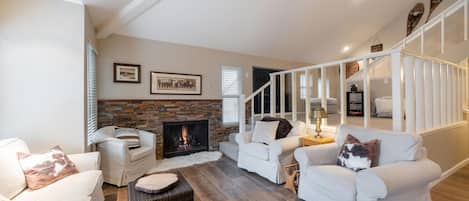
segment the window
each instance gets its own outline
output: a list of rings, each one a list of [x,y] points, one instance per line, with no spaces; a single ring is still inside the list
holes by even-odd
[[[87,63],[87,126],[88,142],[90,138],[90,137],[97,129],[97,101],[96,78],[96,53],[94,49],[89,44],[88,48]]]
[[[238,122],[239,116],[239,96],[242,92],[241,69],[237,67],[228,67],[222,66],[222,97],[223,101],[222,105],[223,119],[223,123],[234,123]]]
[[[305,99],[306,95],[306,83],[305,74],[301,74],[300,77],[300,97],[301,99]],[[317,90],[318,94],[317,97],[320,97],[322,93],[321,80],[321,78],[320,77],[317,81]],[[330,96],[330,79],[326,80],[326,97],[329,98]],[[312,80],[312,76],[311,75],[310,80]],[[310,87],[313,87],[314,84],[310,84],[313,85]],[[312,94],[311,97],[313,97]]]
[[[300,97],[301,99],[305,99],[306,95],[306,81],[305,77],[306,78],[305,74],[301,74],[300,77]],[[310,76],[310,80],[312,80],[312,76]],[[312,82],[311,85],[313,85]]]

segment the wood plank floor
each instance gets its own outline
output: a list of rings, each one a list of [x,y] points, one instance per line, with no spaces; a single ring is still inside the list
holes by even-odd
[[[462,168],[452,175],[440,183],[432,189],[432,197],[433,201],[469,201],[469,165]]]
[[[273,184],[267,180],[255,174],[239,169],[234,161],[225,157],[218,161],[190,167],[179,169],[194,189],[195,197],[195,201],[263,201],[267,200],[272,201],[295,201],[299,200],[296,195],[279,185]],[[432,195],[433,201],[469,201],[469,166],[466,166],[442,182],[432,189]],[[104,187],[105,201],[128,201],[127,196],[127,187],[119,188],[105,184]]]
[[[263,201],[267,200],[272,201],[294,201],[298,200],[295,194],[286,189],[281,185],[276,185],[257,175],[237,168],[236,162],[230,159],[224,157],[218,161],[179,169],[186,179],[191,185],[194,191],[196,201]],[[105,201],[127,201],[127,187],[118,188],[114,186],[105,184],[103,188],[105,196]]]

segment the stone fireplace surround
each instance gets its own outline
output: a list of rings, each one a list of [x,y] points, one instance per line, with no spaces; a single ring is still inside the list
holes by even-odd
[[[227,140],[229,134],[238,131],[238,126],[224,126],[222,120],[222,99],[204,100],[195,99],[187,100],[162,100],[154,99],[152,100],[98,100],[98,127],[111,126],[115,126],[135,128],[145,130],[156,134],[156,155],[157,159],[163,159],[163,122],[187,121],[202,120],[208,120],[209,124],[209,150],[218,150],[218,146],[219,142]]]

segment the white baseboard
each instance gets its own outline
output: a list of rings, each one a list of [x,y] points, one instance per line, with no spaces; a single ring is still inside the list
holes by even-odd
[[[469,158],[466,158],[451,168],[442,173],[441,177],[440,178],[436,180],[431,183],[430,182],[430,187],[432,188],[442,181],[444,180],[456,172],[460,169],[469,164]]]

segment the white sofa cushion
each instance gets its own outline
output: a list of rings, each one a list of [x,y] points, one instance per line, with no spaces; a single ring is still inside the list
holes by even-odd
[[[380,129],[362,128],[345,125],[341,125],[337,128],[336,143],[340,146],[343,144],[348,134],[352,135],[361,141],[369,141],[375,139],[380,140],[379,165],[389,164],[401,161],[412,161],[417,160],[421,158],[422,140],[421,136],[416,135],[407,133],[403,133],[379,130]]]
[[[26,190],[22,193],[13,199],[12,201],[32,201],[30,200],[39,201],[82,201],[91,200],[91,197],[97,187],[101,188],[102,180],[101,171],[97,170],[91,170],[93,171],[88,171],[69,176],[45,187],[34,191]]]
[[[257,121],[255,125],[255,126],[252,137],[252,142],[255,142],[269,144],[273,141],[275,141],[276,133],[279,123],[279,121],[266,122],[262,121]]]
[[[10,199],[15,196],[26,188],[26,182],[25,177],[22,170],[17,157],[17,152],[30,153],[28,148],[24,141],[16,138],[1,140],[0,143],[0,165],[1,169],[0,180],[0,193]]]
[[[248,155],[262,160],[268,161],[269,159],[269,149],[268,145],[263,144],[259,143],[251,143],[242,145],[243,147],[241,150]]]
[[[300,121],[289,121],[290,123],[293,127],[290,131],[287,137],[296,136],[301,136],[306,134],[306,124],[304,122]]]
[[[130,157],[130,161],[136,161],[145,157],[152,154],[153,150],[151,147],[142,147],[138,148],[129,150]]]
[[[327,197],[332,200],[336,200],[347,201],[355,200],[356,196],[356,190],[355,186],[357,177],[357,173],[349,169],[338,166],[332,165],[328,165],[326,166],[311,166],[307,168],[306,177],[309,182],[314,184],[317,189],[310,189],[312,190],[319,191]]]

